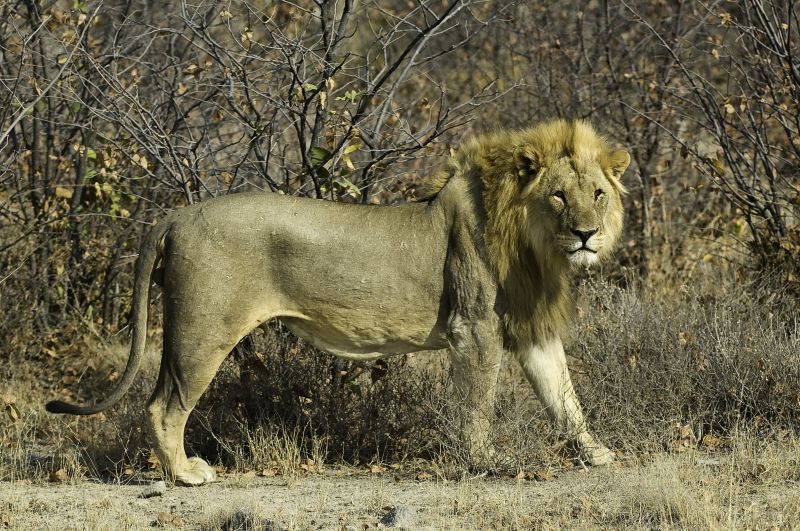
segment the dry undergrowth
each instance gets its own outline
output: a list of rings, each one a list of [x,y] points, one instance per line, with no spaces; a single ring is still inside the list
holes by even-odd
[[[798,516],[797,497],[774,494],[800,481],[797,398],[800,394],[800,344],[797,319],[783,300],[760,306],[745,293],[728,292],[712,297],[685,292],[668,305],[602,282],[580,286],[577,323],[568,349],[578,390],[594,431],[617,451],[625,468],[625,480],[607,492],[583,494],[530,507],[515,503],[512,492],[501,498],[483,496],[471,503],[460,501],[441,515],[464,519],[476,527],[529,527],[576,520],[599,526],[709,528],[739,526],[769,512],[778,526]],[[244,342],[225,365],[193,417],[187,433],[188,452],[210,457],[222,473],[243,473],[242,487],[256,477],[324,478],[331,468],[347,467],[378,478],[389,473],[408,481],[443,481],[473,477],[453,431],[446,356],[419,355],[372,364],[348,363],[317,353],[279,328]],[[111,385],[126,357],[126,344],[94,349],[72,363],[94,367],[78,373],[78,384],[53,378],[47,387],[38,383],[44,368],[22,359],[3,369],[0,399],[4,414],[0,423],[0,480],[69,483],[88,477],[123,483],[138,477],[153,477],[157,468],[142,431],[142,406],[154,380],[157,342],[152,341],[150,363],[126,402],[103,415],[87,418],[54,417],[43,413],[43,403],[65,387],[81,397],[98,397]],[[558,482],[579,470],[551,428],[516,364],[505,360],[493,436],[499,453],[492,478],[516,478],[520,484]],[[474,482],[467,482],[464,497],[473,496]]]

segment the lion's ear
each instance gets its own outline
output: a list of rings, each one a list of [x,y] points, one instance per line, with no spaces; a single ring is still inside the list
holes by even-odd
[[[514,154],[514,162],[518,175],[525,184],[529,183],[537,174],[541,166],[541,157],[529,146],[515,148]]]
[[[624,150],[618,150],[609,154],[608,159],[608,167],[612,177],[620,180],[625,171],[630,164],[631,158],[628,152]]]

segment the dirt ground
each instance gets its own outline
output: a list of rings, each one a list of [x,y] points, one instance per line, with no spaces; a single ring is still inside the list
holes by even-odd
[[[751,482],[743,485],[731,480],[736,477],[726,459],[684,455],[659,457],[644,465],[539,474],[542,480],[482,477],[449,482],[390,470],[377,474],[355,469],[335,470],[302,476],[265,478],[250,474],[224,475],[218,483],[198,488],[168,487],[164,495],[143,500],[140,493],[152,481],[146,477],[126,484],[89,482],[35,484],[28,481],[0,483],[0,528],[25,529],[150,529],[154,527],[193,529],[311,529],[363,530],[387,527],[418,529],[688,528],[797,528],[800,524],[800,485],[795,481]],[[403,518],[391,519],[392,508]]]

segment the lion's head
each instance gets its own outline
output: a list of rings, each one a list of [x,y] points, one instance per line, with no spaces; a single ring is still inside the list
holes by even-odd
[[[558,120],[531,131],[529,140],[515,147],[514,162],[521,191],[519,198],[524,210],[529,243],[539,257],[558,252],[573,265],[588,266],[609,255],[622,230],[623,210],[620,195],[625,191],[619,179],[631,160],[628,153],[622,150],[610,150],[589,125],[582,122],[569,123]],[[550,142],[543,143],[542,135]]]
[[[495,270],[509,306],[506,317],[508,334],[512,342],[528,341],[564,331],[570,312],[565,273],[573,266],[588,266],[609,255],[622,230],[623,212],[621,196],[626,191],[620,180],[631,159],[626,151],[613,149],[587,122],[556,120],[521,131],[502,131],[475,138],[464,146],[448,168],[429,185],[428,194],[432,196],[458,175],[479,188],[485,220],[484,236],[489,259]]]

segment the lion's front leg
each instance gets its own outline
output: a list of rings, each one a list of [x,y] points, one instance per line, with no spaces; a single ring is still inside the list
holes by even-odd
[[[489,322],[473,323],[468,324],[455,318],[451,324],[450,339],[451,343],[450,356],[452,362],[456,399],[460,401],[459,427],[461,436],[466,448],[471,466],[481,469],[491,468],[494,455],[494,449],[490,439],[491,420],[494,412],[495,394],[503,349],[496,331],[496,326]]]
[[[521,348],[515,353],[526,375],[544,406],[549,416],[559,429],[564,431],[568,437],[576,442],[582,459],[594,466],[610,464],[614,459],[614,454],[608,448],[594,440],[587,427],[568,371],[565,354],[561,340],[557,338],[539,345]]]

